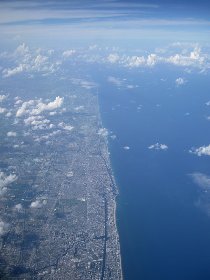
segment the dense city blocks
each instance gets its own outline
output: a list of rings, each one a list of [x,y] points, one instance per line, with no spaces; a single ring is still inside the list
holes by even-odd
[[[111,279],[115,280],[122,279],[119,241],[115,215],[117,189],[113,176],[111,168],[107,143],[107,131],[102,126],[99,109],[97,89],[92,90],[76,86],[66,81],[56,81],[52,78],[46,77],[36,82],[36,78],[25,83],[24,80],[13,81],[13,86],[8,80],[3,83],[2,101],[1,106],[7,111],[1,114],[0,159],[0,228],[1,232],[0,245],[1,250],[0,257],[1,262],[0,273],[0,279]]]

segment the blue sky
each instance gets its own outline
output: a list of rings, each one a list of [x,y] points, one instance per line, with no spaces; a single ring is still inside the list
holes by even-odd
[[[204,0],[198,1],[168,1],[164,0],[142,1],[123,1],[111,0],[98,1],[85,0],[81,1],[0,1],[0,32],[2,40],[6,45],[15,44],[15,41],[31,43],[29,44],[48,46],[52,45],[59,48],[59,45],[80,45],[95,43],[114,45],[131,45],[141,43],[146,45],[151,43],[158,44],[168,41],[185,41],[208,42],[210,37],[210,3]]]

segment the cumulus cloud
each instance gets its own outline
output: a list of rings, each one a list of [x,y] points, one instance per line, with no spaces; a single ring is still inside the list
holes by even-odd
[[[11,174],[7,176],[4,172],[0,171],[0,195],[2,195],[6,192],[7,188],[7,186],[17,180],[18,178],[15,174]]]
[[[42,124],[43,118],[43,116],[29,116],[28,118],[24,119],[24,123],[27,125],[33,125]],[[45,121],[44,123],[46,123]]]
[[[64,99],[63,97],[57,96],[54,101],[48,103],[44,103],[40,100],[30,100],[22,103],[22,104],[18,109],[16,113],[16,117],[20,117],[27,114],[32,115],[38,115],[45,111],[52,111],[56,109],[61,107],[63,103]]]
[[[30,112],[30,107],[35,104],[35,100],[28,100],[30,101],[23,102],[21,106],[17,111],[16,113],[16,117],[20,117]]]
[[[142,56],[133,56],[129,57],[129,56],[123,59],[123,64],[127,67],[132,68],[142,66],[144,66],[146,62],[146,59]]]
[[[152,54],[148,55],[146,62],[147,65],[149,66],[153,66],[157,63],[159,58],[158,57],[156,54]]]
[[[29,68],[27,64],[21,64],[16,67],[11,69],[12,68],[4,69],[2,73],[3,73],[3,77],[9,77],[23,72],[28,70],[28,68]]]
[[[55,130],[57,131],[54,131],[45,135],[41,136],[35,136],[34,139],[36,142],[39,142],[48,140],[52,137],[57,135],[61,133],[61,131],[59,130]]]
[[[73,49],[69,49],[71,50],[67,50],[62,53],[63,57],[69,57],[73,55],[76,51]]]
[[[118,78],[111,76],[108,77],[108,82],[109,82],[119,87],[122,86],[123,82],[123,81]]]
[[[46,111],[53,111],[53,110],[58,108],[62,106],[64,98],[62,98],[58,96],[57,96],[54,101],[50,102],[46,104],[41,102],[41,101],[35,106],[37,107],[33,109],[31,113],[31,115],[38,115],[43,112]]]
[[[52,73],[56,71],[58,66],[58,63],[53,63],[49,61],[49,57],[45,55],[40,53],[42,51],[40,50],[31,51],[27,45],[25,44],[21,44],[15,51],[13,55],[14,61],[16,65],[12,67],[4,69],[3,69],[2,73],[4,78],[6,78],[22,73],[36,73],[40,72],[44,74],[47,74]],[[49,54],[48,51],[46,54],[50,55]]]
[[[197,155],[198,156],[200,156],[205,155],[210,156],[210,144],[207,146],[202,146],[197,148],[193,148],[189,150],[189,152]]]
[[[10,132],[7,132],[7,136],[10,137],[16,137],[17,135],[17,133],[12,131],[8,131]]]
[[[105,128],[100,128],[98,131],[98,135],[99,135],[103,137],[107,137],[109,133],[107,132],[109,131]]]
[[[11,117],[12,116],[12,112],[10,111],[11,112],[7,112],[5,116],[7,117]]]
[[[168,148],[169,147],[165,144],[155,143],[157,144],[153,144],[148,147],[148,149],[161,150],[167,150]]]
[[[32,127],[33,130],[42,129],[49,129],[54,128],[54,125],[49,122],[51,121],[47,119],[42,116],[36,115],[34,116],[29,116],[28,118],[24,119],[24,121],[25,125],[29,126],[33,126]]]
[[[84,106],[82,105],[80,106],[78,106],[73,109],[78,112],[79,112],[84,110]]]
[[[17,204],[14,206],[14,210],[19,212],[23,210],[23,206],[21,204]]]
[[[0,95],[0,102],[4,101],[7,97],[6,95]]]
[[[31,208],[33,209],[40,208],[47,204],[47,201],[45,197],[40,197],[38,198],[34,201],[31,202],[30,207]]]
[[[34,201],[30,204],[30,208],[34,209],[39,208],[41,208],[43,205],[42,201],[39,199],[38,199]]]
[[[189,175],[192,179],[194,183],[200,187],[201,191],[200,193],[199,191],[199,196],[195,204],[195,205],[199,207],[206,212],[206,214],[210,216],[210,203],[209,199],[210,189],[210,176],[206,174],[199,172],[195,172]]]
[[[130,147],[128,146],[124,146],[123,149],[126,150],[130,150]]]
[[[113,64],[116,63],[123,66],[131,68],[144,67],[152,67],[159,63],[166,64],[172,64],[177,66],[188,67],[194,67],[202,69],[200,70],[207,68],[205,67],[209,67],[209,60],[208,55],[206,55],[202,54],[201,50],[198,46],[194,46],[194,48],[190,50],[192,51],[186,50],[185,53],[182,49],[182,52],[173,54],[174,55],[167,56],[167,52],[166,51],[164,56],[156,55],[158,54],[154,53],[148,54],[147,56],[143,55],[135,55],[127,56],[125,55],[121,56],[118,54],[111,54],[108,56],[106,61]]]
[[[118,59],[108,59],[109,62],[113,63],[117,63],[117,62],[125,66],[126,67],[132,68],[139,67],[143,66],[152,67],[158,63],[161,59],[161,58],[156,55],[157,54],[152,53],[147,56],[148,57],[142,56],[135,56],[137,55],[129,56],[121,56],[123,57],[118,56]]]
[[[6,233],[8,231],[9,225],[6,223],[0,218],[0,237]]]
[[[113,140],[114,140],[118,137],[114,134],[109,137]]]
[[[118,54],[109,54],[107,58],[108,62],[113,63],[114,63],[118,62],[120,58]]]
[[[187,81],[183,78],[179,77],[180,78],[177,78],[175,82],[177,86],[180,86],[185,84],[186,82]]]
[[[15,55],[22,55],[23,56],[29,53],[29,47],[24,43],[23,43],[17,47],[15,51]]]
[[[74,127],[70,125],[67,125],[63,122],[62,122],[58,124],[58,126],[65,130],[71,131]]]
[[[0,107],[0,114],[3,114],[7,112],[7,109],[2,107]]]
[[[201,55],[201,50],[200,48],[196,46],[193,51],[192,51],[188,54],[176,54],[166,59],[166,62],[174,64],[180,66],[192,66],[199,67],[203,65],[205,61],[205,57]]]
[[[210,176],[207,175],[199,172],[194,172],[196,173],[189,174],[192,178],[195,183],[202,188],[206,189],[210,189]]]
[[[127,83],[127,79],[126,78],[122,79],[112,76],[109,76],[107,79],[108,82],[118,87],[119,88],[123,87],[127,89],[133,89],[138,87],[138,85],[134,85],[130,84]]]
[[[23,101],[19,99],[15,99],[16,101],[15,100],[15,105],[19,105],[23,103]]]

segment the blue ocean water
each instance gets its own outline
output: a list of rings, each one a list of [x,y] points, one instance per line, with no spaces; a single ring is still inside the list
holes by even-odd
[[[210,89],[208,75],[184,72],[180,69],[159,67],[152,69],[138,70],[100,69],[94,75],[100,83],[99,96],[100,106],[103,123],[117,138],[109,141],[112,165],[120,193],[118,198],[117,217],[120,238],[124,280],[210,280],[210,218],[202,208],[197,206],[202,190],[193,181],[190,173],[199,172],[210,175],[210,160],[208,156],[199,157],[188,152],[191,148],[210,144],[210,123],[206,118],[210,112],[210,108],[205,103],[210,100]],[[149,146],[158,142],[167,145],[169,150],[156,150],[148,149]],[[176,86],[175,81],[179,76],[184,77],[186,83],[181,86]],[[113,82],[113,77],[119,80],[116,86]],[[131,149],[123,149],[126,145]]]

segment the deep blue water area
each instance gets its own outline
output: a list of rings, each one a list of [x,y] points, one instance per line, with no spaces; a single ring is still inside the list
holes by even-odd
[[[210,108],[205,103],[210,100],[210,88],[208,75],[183,72],[183,70],[166,67],[159,67],[151,69],[135,70],[123,69],[119,73],[119,69],[96,69],[95,78],[100,85],[99,92],[100,109],[104,126],[112,133],[116,135],[116,139],[109,139],[112,165],[119,190],[117,218],[120,238],[124,280],[210,280],[210,218],[201,207],[196,206],[201,190],[199,186],[194,183],[190,174],[200,172],[210,176],[210,157],[206,156],[199,157],[189,152],[191,148],[210,144],[210,122],[206,118],[210,113]],[[148,149],[149,146],[158,142],[168,146],[168,150],[160,150]],[[180,77],[184,77],[186,83],[180,86],[176,85],[175,80]],[[118,79],[121,83],[115,84],[110,81],[110,76]],[[131,149],[124,149],[125,145]],[[128,88],[132,84],[133,88]]]

